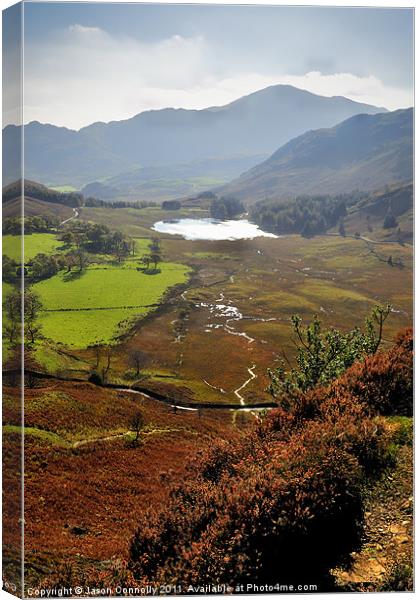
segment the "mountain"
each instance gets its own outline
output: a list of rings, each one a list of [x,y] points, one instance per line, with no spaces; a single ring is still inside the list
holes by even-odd
[[[194,177],[203,177],[203,164],[210,159],[221,161],[213,178],[226,178],[223,162],[245,158],[256,164],[264,157],[268,156],[281,144],[310,129],[330,126],[360,112],[374,114],[385,109],[358,103],[343,97],[323,97],[284,84],[267,88],[241,98],[225,106],[208,108],[203,110],[167,109],[146,111],[126,120],[103,123],[98,122],[77,131],[33,121],[25,126],[25,173],[27,177],[51,185],[67,184],[80,187],[96,180],[106,183],[106,178],[148,167],[162,167],[189,163]],[[6,184],[18,178],[20,127],[9,124],[3,131],[4,154],[3,167]],[[238,160],[237,171],[229,177],[239,176],[243,166]]]
[[[108,178],[103,182],[96,181],[87,184],[81,191],[86,196],[95,196],[103,200],[148,201],[160,201],[193,195],[210,188],[227,183],[239,174],[265,159],[268,155],[248,156],[226,159],[205,159],[188,163],[159,166],[152,166],[135,169]]]
[[[310,131],[286,143],[268,159],[245,173],[219,191],[224,194],[236,196],[250,204],[265,198],[274,198],[285,199],[304,194],[334,194],[356,190],[374,190],[390,183],[411,181],[413,177],[413,109],[406,109],[372,115],[360,114],[346,120],[331,128]]]

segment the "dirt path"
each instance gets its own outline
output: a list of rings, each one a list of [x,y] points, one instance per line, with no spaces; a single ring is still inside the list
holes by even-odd
[[[354,563],[350,571],[339,571],[335,572],[339,584],[348,590],[359,591],[379,591],[385,580],[389,577],[396,565],[409,567],[412,561],[413,527],[413,478],[413,466],[412,447],[404,446],[399,449],[398,460],[395,470],[385,476],[373,489],[369,498],[365,515],[366,521],[366,540],[360,552],[354,553]]]
[[[79,211],[77,208],[73,208],[72,211],[73,211],[73,215],[60,223],[59,226],[61,226],[79,217]]]
[[[71,446],[73,449],[90,444],[101,442],[113,441],[119,438],[123,438],[134,433],[129,430],[122,433],[99,437],[95,438],[85,439],[74,442]],[[147,436],[162,433],[169,433],[175,431],[179,431],[179,429],[155,429],[140,433],[140,440],[143,436]]]

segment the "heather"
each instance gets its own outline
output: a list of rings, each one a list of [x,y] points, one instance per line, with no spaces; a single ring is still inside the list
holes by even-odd
[[[204,583],[221,582],[234,585],[240,582],[315,582],[325,589],[332,585],[330,571],[349,562],[351,553],[361,546],[363,535],[364,497],[368,484],[393,464],[392,434],[383,415],[411,405],[412,365],[411,334],[407,330],[390,350],[370,356],[350,367],[341,378],[327,387],[319,387],[301,395],[294,405],[274,410],[255,425],[252,432],[233,445],[222,442],[203,452],[182,484],[173,488],[164,511],[157,514],[151,511],[141,523],[132,541],[130,551],[130,568],[140,582],[174,582],[187,585],[197,580]]]

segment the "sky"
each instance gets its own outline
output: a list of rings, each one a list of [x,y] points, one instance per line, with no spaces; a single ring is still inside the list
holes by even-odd
[[[342,95],[358,101],[394,109],[413,105],[413,13],[411,9],[195,5],[163,5],[29,2],[24,4],[25,73],[24,122],[37,121],[78,129],[93,122],[125,119],[146,110],[170,107],[196,109],[222,105],[269,85],[288,84],[325,96]],[[15,120],[14,108],[5,106],[4,125]],[[5,43],[13,44],[14,35],[8,35]]]

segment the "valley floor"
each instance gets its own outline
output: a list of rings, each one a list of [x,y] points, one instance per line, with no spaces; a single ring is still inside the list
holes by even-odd
[[[348,330],[362,324],[375,304],[390,302],[393,308],[384,331],[384,347],[389,346],[398,330],[412,323],[412,246],[378,243],[373,251],[367,240],[329,236],[307,239],[294,235],[280,238],[210,242],[160,236],[163,256],[160,273],[139,272],[137,265],[142,251],[147,247],[157,210],[83,209],[80,219],[104,222],[136,237],[139,254],[119,264],[92,265],[74,278],[63,271],[34,285],[44,302],[43,335],[32,348],[28,366],[50,374],[53,378],[38,380],[25,390],[25,558],[27,562],[27,581],[37,585],[67,563],[76,574],[91,566],[101,568],[126,559],[130,540],[144,512],[165,507],[172,482],[181,482],[198,453],[206,445],[220,439],[233,440],[256,420],[253,413],[219,410],[180,411],[141,395],[92,385],[87,381],[92,372],[106,372],[107,381],[116,385],[140,385],[175,402],[250,405],[269,400],[267,369],[278,367],[280,358],[293,365],[297,346],[291,334],[290,317],[297,312],[306,324],[317,314],[325,326]],[[396,471],[374,489],[367,515],[367,540],[351,571],[337,574],[342,586],[378,588],[387,577],[395,559],[407,556],[411,543],[411,458],[409,444],[401,447]],[[19,498],[19,466],[16,461],[20,446],[20,390],[5,386],[3,404],[5,516],[6,577],[13,577],[19,560]],[[55,252],[59,247],[51,234],[46,238],[32,238],[33,251]],[[135,445],[132,421],[140,411],[142,419],[139,443]],[[144,361],[137,373],[132,360],[136,351],[142,351]],[[101,353],[91,345],[96,341],[101,347]],[[62,381],[67,377],[85,381]],[[395,263],[387,261],[391,253]],[[121,309],[121,315],[110,314]]]

